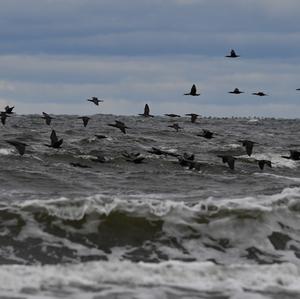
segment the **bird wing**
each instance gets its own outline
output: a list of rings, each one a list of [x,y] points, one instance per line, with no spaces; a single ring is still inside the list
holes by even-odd
[[[15,141],[5,141],[8,143],[14,146],[15,146],[15,147],[19,153],[20,155],[24,155],[25,151],[26,144],[21,142]]]
[[[147,103],[144,108],[144,114],[145,116],[149,116],[150,110],[149,106]]]
[[[253,143],[252,142],[249,142],[245,143],[246,149],[246,153],[247,151],[248,156],[251,156],[253,148]]]
[[[194,83],[193,86],[192,86],[190,94],[196,94],[197,90],[196,86]]]
[[[53,145],[58,142],[58,140],[55,130],[52,130],[50,137],[51,143],[51,145]]]

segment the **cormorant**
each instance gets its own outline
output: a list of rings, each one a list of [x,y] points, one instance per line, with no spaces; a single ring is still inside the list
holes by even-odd
[[[28,145],[22,142],[17,141],[13,140],[6,140],[6,142],[14,146],[17,150],[21,156],[24,155],[26,146],[28,146]]]
[[[233,49],[231,49],[230,54],[231,55],[227,55],[224,57],[232,58],[236,58],[241,56],[239,55],[237,55]]]
[[[126,123],[116,120],[115,119],[115,124],[107,124],[110,126],[115,127],[121,130],[121,133],[122,131],[125,135],[126,133],[126,129],[130,129],[124,124]]]
[[[201,93],[197,94],[197,89],[195,84],[193,84],[190,92],[189,93],[185,93],[184,95],[199,96],[200,94]]]

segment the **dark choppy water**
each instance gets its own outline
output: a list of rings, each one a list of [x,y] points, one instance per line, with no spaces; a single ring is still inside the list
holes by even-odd
[[[0,155],[0,294],[9,298],[195,298],[300,298],[300,161],[285,160],[281,155],[288,155],[288,149],[300,149],[300,120],[201,119],[195,124],[190,123],[188,118],[182,118],[177,121],[184,129],[178,133],[167,126],[174,122],[166,117],[147,118],[106,115],[94,115],[85,129],[77,116],[56,116],[51,127],[46,126],[39,115],[25,116],[16,115],[8,119],[6,126],[1,128]],[[199,171],[181,167],[175,157],[154,155],[147,152],[152,146],[178,154],[194,153],[201,166]],[[46,147],[52,128],[65,140],[61,150]],[[29,143],[26,154],[22,157],[5,140],[15,139]],[[144,163],[136,164],[126,161],[122,155],[125,150],[129,152],[139,152],[146,158]],[[237,157],[235,171],[230,170],[217,155],[229,152]],[[127,135],[107,125],[116,119],[124,121],[130,128]],[[257,142],[250,159],[238,139],[249,139]],[[253,159],[270,159],[274,166],[261,171]],[[209,140],[196,136],[204,128],[218,133],[215,139]],[[105,155],[107,163],[98,163],[90,160],[99,155]],[[70,162],[83,164],[90,168],[73,167]],[[97,139],[94,134],[108,135],[106,139]]]

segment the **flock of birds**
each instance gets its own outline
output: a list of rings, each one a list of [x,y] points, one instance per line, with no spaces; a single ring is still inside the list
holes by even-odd
[[[200,170],[200,163],[195,161],[195,155],[186,153],[181,155],[153,147],[148,152],[152,154],[159,155],[172,156],[177,158],[180,165],[188,167],[192,169]],[[64,139],[59,139],[54,129],[53,128],[50,137],[50,144],[45,144],[45,146],[57,149],[61,148]],[[140,163],[146,158],[137,153],[132,153],[124,152],[123,155],[127,162]],[[21,156],[24,155],[26,148],[28,144],[15,140],[6,140],[7,143],[15,147],[18,152]],[[13,113],[14,106],[10,107],[6,106],[4,111],[0,112],[1,123],[5,126],[7,117],[10,117]],[[223,163],[227,163],[230,169],[234,169],[236,157],[232,155],[217,155],[222,159]],[[239,140],[245,148],[247,155],[251,156],[255,142],[250,140]],[[126,134],[126,129],[129,129],[124,122],[115,119],[115,123],[109,124],[107,125],[119,129],[122,133]],[[294,160],[300,160],[300,151],[294,150],[290,150],[290,156],[281,156],[284,158]],[[205,129],[203,129],[201,134],[196,135],[208,139],[213,139],[217,134]],[[258,164],[259,168],[263,170],[265,165],[272,167],[271,161],[262,159],[264,160],[255,160]],[[196,84],[193,84],[190,92],[183,94],[190,96],[198,96],[201,94],[197,92]],[[155,116],[150,114],[150,109],[148,104],[146,104],[143,113],[138,115],[145,117],[153,117]],[[50,126],[53,117],[52,117],[44,111],[42,118],[44,119],[46,124]],[[103,100],[99,99],[96,97],[86,99],[98,106]],[[195,123],[199,115],[195,113],[184,114],[191,117],[191,123]],[[90,118],[86,116],[83,116],[78,119],[82,119],[84,127],[88,125]],[[234,50],[231,50],[230,54],[225,56],[229,58],[236,58],[241,56],[236,54]],[[173,128],[178,132],[181,128],[177,122],[167,127]],[[237,88],[233,89],[235,90],[228,92],[232,94],[238,94],[245,93]],[[171,118],[176,118],[181,116],[179,114],[164,114]],[[263,92],[260,91],[252,94],[259,96],[268,96]],[[100,156],[95,160],[98,162],[106,162],[105,158]],[[78,163],[69,163],[76,167],[89,167]],[[95,135],[98,139],[106,138],[106,135]]]

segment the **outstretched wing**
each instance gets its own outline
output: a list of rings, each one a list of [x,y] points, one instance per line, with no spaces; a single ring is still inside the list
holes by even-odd
[[[149,116],[150,110],[149,106],[147,105],[149,104],[146,104],[144,110],[144,114],[145,116]]]
[[[55,130],[52,130],[50,137],[51,143],[53,145],[58,142],[58,140]]]
[[[197,90],[196,86],[194,83],[191,89],[191,95],[192,95],[196,94]]]

